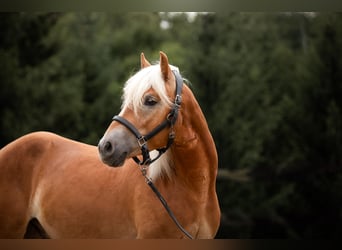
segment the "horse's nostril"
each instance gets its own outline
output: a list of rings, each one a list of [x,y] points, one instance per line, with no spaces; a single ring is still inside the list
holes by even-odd
[[[114,149],[114,148],[111,142],[109,141],[105,141],[101,140],[98,145],[98,149],[102,157],[103,156],[109,156],[113,153]]]
[[[112,150],[112,145],[108,140],[105,144],[104,149],[106,152],[111,152]]]

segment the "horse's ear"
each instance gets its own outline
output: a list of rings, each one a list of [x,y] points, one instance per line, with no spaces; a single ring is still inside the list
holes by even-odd
[[[141,63],[141,69],[145,68],[151,65],[146,59],[144,55],[144,53],[141,53],[140,61]]]
[[[167,58],[166,54],[160,51],[160,64],[162,75],[164,80],[167,81],[169,78],[171,70],[168,62],[168,58]]]

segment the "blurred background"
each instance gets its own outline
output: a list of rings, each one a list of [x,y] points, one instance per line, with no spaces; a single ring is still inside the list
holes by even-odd
[[[190,86],[199,102],[206,117],[215,141],[219,157],[219,170],[217,188],[222,214],[221,225],[216,238],[285,238],[296,239],[337,238],[342,235],[342,175],[341,171],[342,155],[342,13],[170,13],[69,13],[0,13],[0,147],[23,135],[36,130],[48,130],[72,139],[96,145],[111,121],[112,116],[120,111],[122,87],[128,77],[138,71],[140,66],[139,56],[142,51],[151,62],[158,60],[160,49],[168,54],[170,63],[179,67],[182,75],[190,81]]]

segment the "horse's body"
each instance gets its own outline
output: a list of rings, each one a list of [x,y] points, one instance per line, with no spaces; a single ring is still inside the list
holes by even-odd
[[[0,150],[0,238],[23,238],[29,222],[32,218],[36,219],[49,237],[54,238],[181,238],[185,237],[170,218],[160,202],[146,184],[137,164],[130,159],[110,165],[124,165],[120,167],[109,167],[100,160],[98,148],[71,140],[46,132],[37,132],[21,137]],[[217,157],[215,146],[200,108],[189,88],[185,85],[182,92],[182,106],[178,120],[174,127],[176,138],[169,150],[157,161],[150,166],[149,172],[153,177],[153,181],[184,228],[196,238],[213,238],[218,230],[220,214],[215,188],[217,169]],[[117,130],[122,138],[128,137],[127,141],[120,141],[122,145],[131,145],[129,132],[120,124],[113,122],[101,142],[108,146],[107,138],[111,138],[111,131]],[[150,142],[151,149],[162,143],[164,136],[163,132]],[[126,146],[126,158],[139,154],[138,148],[130,148],[129,152]],[[153,174],[152,168],[165,168],[167,174],[162,171]],[[102,160],[107,163],[100,142],[99,147]],[[124,108],[121,115],[130,113]],[[142,120],[141,125],[148,126]]]

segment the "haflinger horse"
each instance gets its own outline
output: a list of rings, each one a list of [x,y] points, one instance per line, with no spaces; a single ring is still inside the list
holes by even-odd
[[[0,238],[46,237],[51,238],[186,238],[185,234],[174,222],[156,195],[146,182],[153,183],[153,187],[161,194],[178,222],[188,234],[195,238],[213,238],[217,232],[220,220],[220,210],[216,193],[217,155],[215,145],[200,107],[188,86],[184,84],[177,68],[169,65],[167,56],[160,51],[160,62],[152,66],[141,53],[141,69],[127,81],[124,88],[122,109],[119,115],[115,117],[100,141],[98,147],[81,143],[47,132],[34,132],[19,138],[0,150]]]

